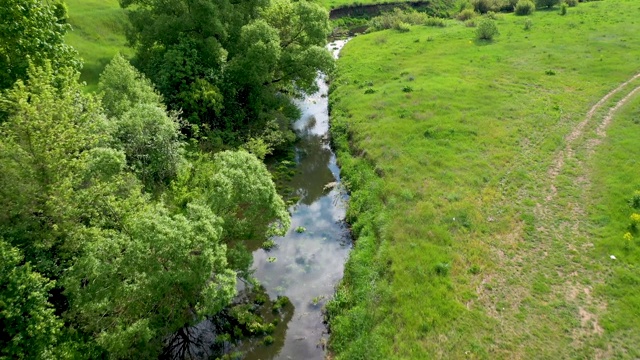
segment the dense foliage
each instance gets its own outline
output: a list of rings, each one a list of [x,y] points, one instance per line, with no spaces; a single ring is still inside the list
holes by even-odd
[[[282,110],[290,108],[290,100],[282,94],[295,95],[316,89],[315,79],[317,72],[331,70],[333,59],[324,47],[330,29],[327,11],[316,4],[305,1],[275,0],[271,1],[255,0],[241,2],[202,0],[175,0],[167,1],[120,0],[121,7],[128,9],[131,25],[127,36],[130,43],[137,50],[136,64],[156,85],[171,110],[181,110],[184,118],[192,125],[192,134],[209,134],[212,129],[227,142],[242,137],[260,136],[269,122],[277,119],[280,131],[286,131],[289,122]]]
[[[237,276],[247,276],[251,258],[234,244],[247,240],[263,241],[266,237],[283,233],[289,226],[289,215],[262,161],[245,151],[226,151],[211,155],[192,151],[187,157],[179,113],[168,111],[154,85],[119,55],[114,58],[100,78],[99,95],[87,94],[79,83],[74,52],[63,44],[65,7],[37,1],[11,2],[2,8],[2,50],[3,91],[0,95],[0,110],[4,116],[0,128],[0,346],[0,358],[151,358],[158,355],[172,334],[224,309],[235,295]]]
[[[54,70],[66,65],[78,68],[79,64],[75,57],[75,50],[64,43],[64,36],[70,26],[65,23],[66,15],[64,4],[55,2],[52,4],[38,0],[4,0],[0,8],[0,90],[6,89],[12,86],[17,79],[25,79],[30,62],[41,65],[47,60],[52,63]]]

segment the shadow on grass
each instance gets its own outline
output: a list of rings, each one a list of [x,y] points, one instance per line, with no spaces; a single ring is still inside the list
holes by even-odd
[[[111,60],[111,58],[104,57],[98,59],[94,62],[85,62],[81,71],[80,80],[85,82],[89,85],[97,85],[100,75],[106,66]]]

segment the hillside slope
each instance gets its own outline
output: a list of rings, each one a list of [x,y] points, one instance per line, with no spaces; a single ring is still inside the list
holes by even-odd
[[[67,42],[78,50],[84,62],[84,67],[81,73],[81,80],[86,81],[90,89],[95,89],[100,74],[108,62],[119,52],[126,55],[132,55],[132,50],[126,47],[126,40],[124,34],[124,27],[126,23],[126,15],[119,5],[117,0],[65,0],[69,14],[69,22],[74,29],[67,34]]]

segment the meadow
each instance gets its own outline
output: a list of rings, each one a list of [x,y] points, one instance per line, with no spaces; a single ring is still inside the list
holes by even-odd
[[[387,30],[356,37],[343,50],[331,83],[330,102],[333,138],[346,183],[352,194],[348,216],[357,239],[341,285],[328,309],[332,333],[330,345],[337,359],[518,358],[636,358],[640,356],[638,256],[638,242],[626,247],[623,241],[631,209],[625,204],[640,185],[638,174],[638,97],[625,98],[640,82],[640,49],[638,3],[632,0],[609,0],[578,4],[561,17],[558,7],[526,17],[500,13],[496,21],[500,34],[491,41],[476,40],[475,28],[451,19],[444,28],[413,26],[406,32]],[[629,100],[606,120],[612,107],[622,99]]]
[[[133,51],[127,47],[124,32],[127,19],[124,11],[120,8],[117,0],[65,0],[68,8],[69,22],[72,26],[73,30],[68,33],[66,39],[69,44],[76,48],[84,62],[84,66],[81,72],[81,80],[88,84],[87,90],[95,90],[99,79],[99,75],[110,60],[118,53],[128,56],[133,56]]]

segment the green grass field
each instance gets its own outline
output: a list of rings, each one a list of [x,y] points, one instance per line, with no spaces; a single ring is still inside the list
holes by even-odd
[[[596,133],[609,108],[640,83],[638,78],[599,103],[601,98],[640,71],[639,4],[633,0],[610,0],[580,4],[561,17],[556,9],[534,13],[530,30],[525,30],[525,18],[504,13],[498,21],[500,34],[493,42],[475,41],[474,29],[453,20],[446,28],[412,27],[409,32],[385,31],[356,37],[344,49],[331,85],[332,132],[345,179],[353,194],[348,215],[357,238],[343,281],[329,310],[332,330],[331,347],[341,359],[419,359],[442,358],[522,359],[633,358],[640,356],[639,309],[640,282],[637,276],[637,252],[626,258],[620,249],[625,220],[624,203],[638,184],[638,125],[623,121],[637,115],[638,99],[623,107],[614,118],[610,136],[603,140]],[[623,260],[610,260],[612,253]]]
[[[608,306],[601,325],[607,333],[617,334],[616,339],[622,342],[619,346],[627,349],[627,358],[640,358],[640,349],[638,332],[640,328],[640,275],[637,267],[640,262],[640,234],[637,229],[630,229],[630,214],[640,212],[631,208],[628,203],[634,191],[640,190],[640,100],[640,96],[636,96],[634,100],[621,109],[615,117],[591,164],[593,175],[593,186],[589,194],[591,207],[588,214],[596,244],[596,254],[603,258],[612,255],[618,257],[614,265],[608,266],[609,274],[606,284],[598,289],[608,300]],[[635,238],[628,244],[624,243],[623,234],[630,231]]]
[[[65,0],[68,7],[69,21],[73,28],[67,35],[67,42],[77,50],[84,61],[84,67],[81,73],[81,80],[87,82],[89,91],[95,89],[101,73],[107,63],[119,52],[128,56],[132,55],[133,51],[125,46],[126,42],[124,34],[124,28],[126,21],[126,15],[119,5],[117,0]]]

